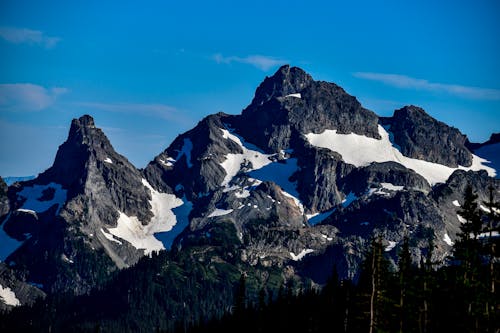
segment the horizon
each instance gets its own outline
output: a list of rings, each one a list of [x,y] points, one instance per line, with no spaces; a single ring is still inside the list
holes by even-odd
[[[226,1],[193,5],[152,2],[147,5],[89,2],[84,5],[53,1],[49,5],[30,1],[0,4],[0,50],[3,56],[0,62],[0,155],[0,176],[12,177],[37,175],[52,165],[58,146],[65,141],[71,120],[85,114],[90,114],[109,139],[115,149],[137,167],[142,168],[173,141],[176,136],[194,127],[203,117],[220,111],[230,114],[239,114],[249,104],[258,85],[285,63],[302,68],[315,79],[336,83],[358,99],[363,106],[381,116],[391,116],[394,110],[410,104],[419,106],[436,119],[457,128],[473,142],[483,142],[500,129],[500,46],[497,42],[500,30],[500,4],[494,1],[471,3],[464,1],[436,4],[426,0],[417,4],[402,4],[398,2],[353,4],[319,2],[305,6],[297,1],[266,3],[257,1],[237,7]]]

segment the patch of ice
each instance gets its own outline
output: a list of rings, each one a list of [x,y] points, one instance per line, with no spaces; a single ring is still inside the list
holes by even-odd
[[[462,215],[457,214],[457,219],[458,217],[459,222],[463,224],[467,222],[467,220],[461,216]]]
[[[174,164],[169,161],[164,161],[163,159],[159,159],[160,162],[164,165],[168,167],[172,167],[173,165]]]
[[[191,162],[191,154],[193,146],[192,141],[188,138],[184,138],[183,143],[183,145],[180,151],[178,151],[178,154],[175,160],[173,161],[179,160],[184,154],[186,157],[186,161],[188,168],[191,168],[193,166]]]
[[[321,236],[328,241],[332,241],[333,239],[333,238],[326,236],[328,235],[322,234]]]
[[[491,212],[489,208],[486,207],[481,204],[479,206],[481,210],[482,210],[487,213],[490,213]]]
[[[243,189],[240,191],[235,192],[235,196],[238,198],[246,198],[250,196],[250,192],[246,189]]]
[[[296,255],[292,252],[290,252],[290,257],[291,255],[292,260],[297,261],[299,261],[303,259],[303,257],[310,253],[314,252],[314,250],[312,249],[305,249],[300,252],[300,253]]]
[[[238,208],[239,211],[241,209],[246,206],[243,204],[241,204]]]
[[[480,234],[479,233],[478,238],[485,238],[490,237],[490,232],[484,232]],[[498,231],[492,231],[491,233],[491,237],[498,237],[500,235]]]
[[[443,240],[447,245],[452,246],[453,246],[454,243],[453,243],[451,239],[447,233],[445,233],[443,239]]]
[[[16,210],[19,212],[27,213],[32,215],[36,218],[38,218],[38,217],[35,211],[33,210],[27,209],[23,209],[21,208]]]
[[[66,201],[67,195],[67,190],[63,189],[60,184],[52,183],[47,184],[49,185],[40,185],[26,186],[17,194],[19,197],[26,198],[26,200],[20,209],[31,210],[40,213],[47,211],[51,207],[56,204],[58,205],[56,215],[58,215],[60,210]],[[54,189],[54,193],[52,199],[45,201],[38,200],[43,197],[43,192],[50,189]]]
[[[496,170],[483,164],[486,160],[474,155],[471,167],[460,166],[456,169],[439,164],[417,159],[410,158],[405,156],[391,144],[388,132],[379,124],[378,131],[382,139],[380,140],[352,133],[350,134],[338,134],[336,130],[326,130],[320,134],[310,133],[305,135],[308,141],[314,146],[326,148],[341,154],[344,161],[357,167],[367,166],[373,162],[384,162],[393,161],[399,163],[408,168],[413,170],[421,175],[432,185],[446,181],[455,170],[459,169],[476,171],[482,169],[486,170],[490,176],[496,176]]]
[[[209,216],[208,214],[208,218],[212,217],[223,216],[229,214],[233,212],[233,209],[226,210],[222,209],[220,209],[216,208]]]
[[[300,100],[301,96],[301,93],[291,93],[293,94],[289,94],[284,97],[290,97],[299,98]]]
[[[21,304],[20,302],[13,291],[8,287],[4,287],[0,284],[0,300],[2,300],[4,304],[10,305],[13,306],[20,306]]]
[[[388,252],[392,250],[397,244],[397,242],[393,241],[388,241],[389,243],[389,245],[385,247],[385,252]]]
[[[259,169],[268,164],[273,162],[268,158],[273,155],[265,154],[255,149],[249,149],[250,144],[241,141],[239,137],[231,133],[226,129],[220,129],[223,133],[223,138],[231,140],[240,146],[243,152],[240,154],[233,154],[231,153],[226,155],[226,160],[221,163],[221,166],[225,169],[226,175],[221,185],[224,186],[228,185],[231,180],[240,170],[242,166],[248,163],[251,163],[251,170]]]
[[[116,239],[115,239],[113,235],[107,232],[102,228],[100,229],[103,234],[108,240],[112,241],[121,245],[123,244],[122,242]]]
[[[460,205],[458,201],[459,200],[455,200],[451,203],[455,206],[458,207],[460,207]]]
[[[109,164],[113,164],[113,161],[108,157],[106,157],[104,161],[104,162]]]
[[[257,205],[253,205],[253,208],[256,209],[259,207]]]
[[[317,212],[313,214],[306,214],[306,217],[308,220],[314,217],[319,215],[319,212]]]
[[[392,191],[400,191],[404,190],[404,186],[400,186],[394,185],[391,183],[381,183],[379,184],[383,187],[382,188]]]

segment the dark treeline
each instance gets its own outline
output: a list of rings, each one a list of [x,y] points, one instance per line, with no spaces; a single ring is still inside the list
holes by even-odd
[[[409,241],[406,237],[400,249],[397,269],[391,271],[389,261],[386,257],[381,238],[375,236],[363,264],[359,280],[356,285],[348,281],[339,281],[335,272],[323,288],[296,288],[290,284],[280,289],[277,296],[262,287],[257,302],[250,300],[245,292],[245,279],[243,275],[236,290],[233,311],[220,319],[210,321],[191,328],[188,332],[309,332],[500,332],[500,305],[497,287],[499,276],[499,258],[496,250],[500,239],[498,235],[500,206],[493,201],[493,189],[490,189],[490,201],[481,203],[488,211],[486,215],[478,209],[477,197],[468,186],[464,199],[464,203],[458,213],[465,219],[447,266],[433,261],[433,236],[429,237],[425,254],[418,265],[411,261]]]

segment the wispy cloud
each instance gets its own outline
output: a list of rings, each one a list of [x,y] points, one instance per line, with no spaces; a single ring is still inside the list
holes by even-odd
[[[42,86],[29,83],[18,83],[14,84],[0,84],[0,110],[5,111],[17,111],[21,112],[30,111],[39,111],[47,108],[54,104],[59,97],[69,91],[67,88],[57,87],[50,88],[48,89]]]
[[[231,56],[224,56],[221,54],[214,54],[213,59],[218,63],[229,64],[234,62],[238,63],[247,64],[251,65],[263,71],[267,71],[272,68],[276,66],[281,65],[288,63],[288,60],[268,56],[258,55],[250,55],[245,57]]]
[[[74,104],[80,107],[111,112],[141,114],[160,118],[181,123],[191,122],[181,111],[174,107],[164,104],[154,103],[150,104],[134,103],[114,103],[92,102],[79,102]]]
[[[0,27],[0,37],[9,42],[17,44],[23,44],[39,45],[43,46],[47,48],[51,48],[55,46],[61,39],[58,37],[51,36],[47,36],[44,32],[40,31],[23,28],[7,27]]]
[[[367,72],[357,72],[352,74],[358,78],[380,82],[397,88],[408,89],[421,90],[435,92],[443,92],[461,97],[482,100],[500,100],[500,90],[496,89],[485,88],[466,86],[455,84],[448,84],[431,82],[427,80],[415,78],[404,75]]]

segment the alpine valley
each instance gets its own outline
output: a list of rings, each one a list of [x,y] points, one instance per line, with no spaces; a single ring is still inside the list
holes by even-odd
[[[238,115],[219,113],[205,117],[192,129],[180,135],[143,169],[138,169],[117,152],[91,116],[85,115],[72,121],[67,139],[59,148],[53,165],[34,179],[16,182],[8,186],[0,179],[0,309],[4,310],[5,330],[24,319],[23,329],[37,331],[86,331],[100,329],[111,331],[132,331],[173,330],[230,312],[234,303],[234,291],[241,277],[245,275],[248,299],[256,302],[263,287],[271,297],[284,285],[322,287],[335,271],[341,280],[357,281],[367,252],[375,235],[379,238],[390,264],[395,268],[404,238],[409,240],[412,261],[419,264],[427,254],[429,234],[434,242],[433,259],[441,266],[446,266],[464,219],[456,212],[462,208],[466,186],[471,185],[480,203],[488,201],[490,192],[499,193],[500,135],[495,133],[485,144],[471,143],[459,130],[433,118],[418,106],[406,106],[394,111],[393,117],[379,117],[334,83],[316,81],[302,69],[285,65],[259,85],[250,104]],[[483,204],[479,206],[486,214],[489,210]]]

